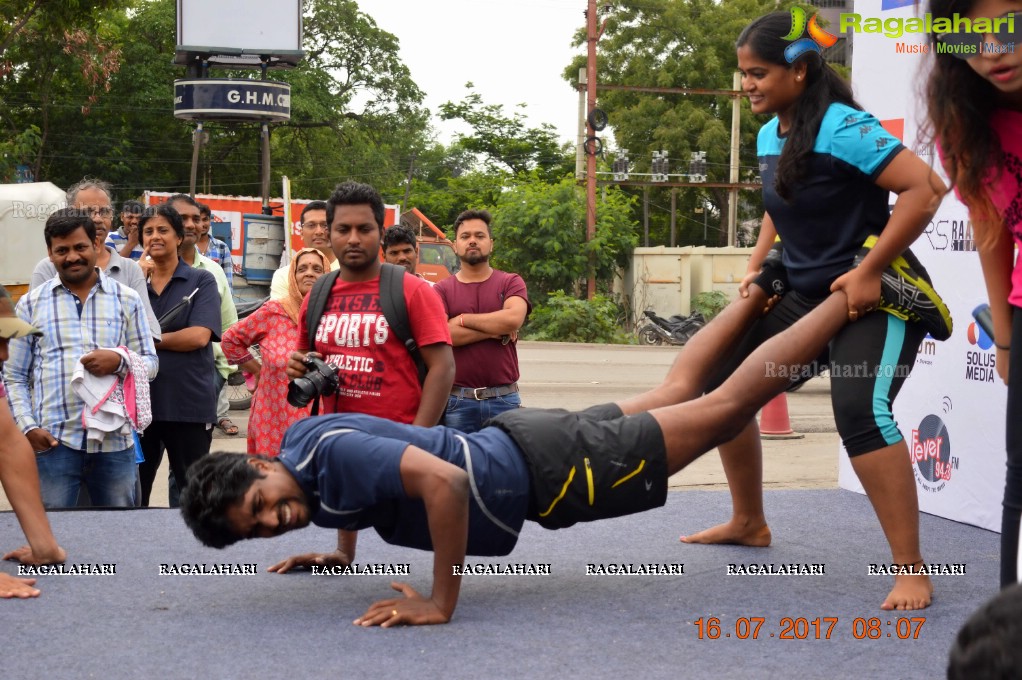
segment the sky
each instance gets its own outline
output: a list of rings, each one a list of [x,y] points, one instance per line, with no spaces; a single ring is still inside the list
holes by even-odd
[[[372,17],[379,27],[395,35],[399,40],[401,60],[410,70],[412,78],[426,94],[425,105],[435,113],[443,102],[460,100],[466,93],[465,84],[472,81],[484,104],[502,104],[507,115],[513,114],[518,103],[527,103],[525,111],[530,128],[547,122],[553,125],[562,141],[575,142],[578,122],[578,93],[560,76],[575,54],[584,54],[584,47],[571,48],[574,31],[585,25],[586,0],[357,0],[361,11]],[[448,143],[457,131],[469,131],[435,117],[433,123],[441,142]]]

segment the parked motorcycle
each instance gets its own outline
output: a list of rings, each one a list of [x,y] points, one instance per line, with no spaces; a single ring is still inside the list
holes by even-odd
[[[675,315],[667,319],[660,317],[652,310],[645,310],[644,314],[647,318],[647,323],[638,329],[638,335],[642,344],[653,345],[683,345],[701,328],[705,325],[705,319],[699,312],[695,312],[689,316]]]

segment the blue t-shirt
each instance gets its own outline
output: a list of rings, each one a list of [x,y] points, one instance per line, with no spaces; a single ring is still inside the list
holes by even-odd
[[[170,281],[159,295],[148,285],[149,298],[156,317],[160,320],[186,297],[196,291],[186,312],[167,322],[162,323],[162,331],[166,333],[192,327],[204,327],[211,331],[211,342],[200,348],[185,352],[165,350],[156,345],[161,370],[150,386],[153,421],[203,423],[216,423],[216,395],[214,381],[214,360],[212,343],[220,340],[221,329],[220,298],[216,281],[212,273],[192,267],[180,259]]]
[[[873,115],[840,103],[832,103],[823,118],[806,174],[794,188],[791,203],[785,202],[775,191],[776,168],[786,137],[778,134],[778,119],[774,118],[760,129],[757,145],[763,188],[764,207],[772,219],[784,246],[783,259],[792,289],[812,298],[825,297],[834,279],[847,272],[868,235],[881,233],[889,218],[888,191],[876,185],[875,180],[903,147],[900,141],[884,129]]]
[[[506,555],[512,551],[524,522],[529,498],[529,476],[525,461],[514,442],[501,430],[491,427],[469,435],[442,426],[422,428],[361,414],[333,414],[299,420],[285,432],[279,459],[296,478],[309,501],[311,522],[320,527],[355,530],[373,527],[387,543],[426,550],[433,550],[424,503],[406,496],[400,477],[400,460],[408,445],[416,446],[468,472],[470,484],[467,554],[485,556]]]

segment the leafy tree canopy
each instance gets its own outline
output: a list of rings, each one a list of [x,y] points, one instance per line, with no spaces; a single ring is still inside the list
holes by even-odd
[[[7,140],[17,139],[18,162],[30,164],[37,178],[65,186],[88,174],[113,181],[121,198],[138,195],[142,189],[188,190],[194,125],[181,122],[172,116],[172,81],[185,76],[184,69],[172,65],[176,34],[175,0],[76,0],[49,3],[17,0],[14,5],[36,10],[20,29],[12,17],[23,16],[19,8],[0,10],[0,45],[7,45],[0,77],[0,121]],[[268,77],[292,83],[292,121],[272,126],[273,184],[285,173],[292,178],[297,196],[324,197],[340,178],[351,177],[385,188],[401,185],[412,149],[425,143],[428,117],[421,105],[423,95],[398,55],[398,39],[381,29],[350,0],[315,0],[304,3],[304,60],[295,70],[271,71]],[[259,125],[240,123],[206,123],[209,140],[202,151],[198,190],[215,193],[256,194],[260,189]],[[259,78],[257,70],[212,72],[217,77]],[[39,129],[36,138],[24,132],[34,125]],[[16,148],[10,140],[2,150]]]
[[[534,127],[527,127],[524,114],[525,104],[518,104],[519,109],[509,117],[500,104],[484,104],[471,82],[466,84],[468,92],[464,98],[457,102],[446,102],[440,106],[440,119],[445,120],[461,119],[472,128],[473,133],[458,135],[457,142],[460,147],[482,157],[485,167],[491,171],[503,171],[518,175],[534,170],[550,180],[564,173],[567,150],[558,143],[554,127],[547,123]]]
[[[743,28],[758,16],[777,9],[774,0],[620,0],[606,18],[605,30],[597,45],[598,83],[664,88],[731,89],[736,68],[735,41]],[[611,133],[618,148],[628,149],[634,172],[649,172],[653,150],[668,150],[672,173],[688,173],[689,153],[706,150],[709,180],[728,181],[729,176],[732,99],[725,96],[662,94],[598,89],[598,106],[608,113]],[[745,182],[758,175],[755,143],[757,130],[766,120],[751,114],[746,100],[741,101],[740,176]],[[692,189],[679,192],[679,211],[690,217],[705,197],[713,203],[719,242],[726,238],[727,191],[722,189]],[[683,243],[702,242],[702,217],[679,221]],[[579,69],[587,63],[583,53],[564,69],[563,77],[571,83],[577,83]],[[670,203],[665,190],[654,190],[653,202],[662,206]],[[585,29],[576,33],[576,43],[585,46]],[[664,219],[660,219],[659,232],[663,235]],[[754,210],[762,211],[757,198]]]
[[[493,208],[495,248],[494,261],[499,268],[518,273],[528,282],[531,300],[541,305],[553,291],[559,290],[569,294],[579,294],[585,281],[590,253],[596,254],[596,279],[607,288],[618,268],[626,265],[629,256],[637,241],[635,223],[631,216],[633,199],[616,188],[609,188],[598,202],[596,237],[587,242],[585,238],[586,213],[583,194],[573,178],[567,177],[556,183],[548,183],[533,177],[520,180],[518,184],[502,192]]]

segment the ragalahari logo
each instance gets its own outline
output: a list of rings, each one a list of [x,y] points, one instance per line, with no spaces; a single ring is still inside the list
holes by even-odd
[[[791,29],[788,34],[781,37],[785,40],[793,42],[783,52],[788,63],[793,63],[804,54],[811,50],[822,54],[822,49],[831,47],[837,43],[838,37],[822,29],[817,22],[818,15],[814,14],[807,22],[806,13],[801,7],[791,7]],[[809,37],[802,37],[808,31]]]

